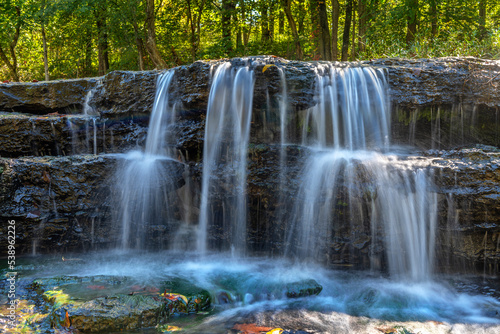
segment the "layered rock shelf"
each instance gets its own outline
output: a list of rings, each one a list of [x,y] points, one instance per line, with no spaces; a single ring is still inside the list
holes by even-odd
[[[159,71],[141,72],[115,71],[103,77],[45,82],[0,84],[0,214],[4,220],[15,219],[19,253],[48,253],[110,248],[116,245],[119,232],[113,221],[115,206],[112,200],[116,182],[114,173],[121,153],[144,147]],[[500,62],[468,58],[444,58],[429,60],[385,59],[352,63],[337,63],[338,66],[371,66],[384,72],[388,82],[392,109],[392,142],[397,145],[414,147],[415,159],[433,171],[439,211],[440,264],[444,270],[457,270],[467,265],[497,273],[500,262],[500,100]],[[301,114],[316,103],[314,99],[316,63],[288,61],[279,58],[261,57],[253,66],[255,74],[255,88],[248,163],[249,249],[256,253],[264,250],[279,253],[285,242],[283,237],[284,223],[272,225],[282,206],[277,192],[279,153],[279,100],[282,96],[281,69],[286,79],[290,125],[287,130],[292,137],[298,132]],[[213,67],[222,61],[200,61],[176,69],[170,93],[177,102],[176,142],[167,143],[176,150],[178,178],[177,192],[187,191],[183,184],[189,181],[195,191],[188,195],[198,201],[203,163],[204,126]],[[369,253],[382,255],[380,247],[372,243],[369,227],[360,221],[358,227],[345,229],[338,243],[332,246],[336,255],[328,260],[330,264],[366,266]],[[167,227],[151,226],[151,247],[167,246],[161,239],[167,239],[171,232]],[[289,166],[304,159],[304,149],[291,145],[286,147]],[[291,177],[283,192],[292,194],[298,188]],[[0,247],[6,247],[7,234],[4,230],[0,234]],[[232,59],[233,66],[244,64],[247,59]],[[192,222],[197,220],[198,204],[194,204]],[[287,173],[292,176],[300,172],[292,168]]]

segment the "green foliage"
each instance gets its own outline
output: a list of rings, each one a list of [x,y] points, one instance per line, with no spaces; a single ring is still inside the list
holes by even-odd
[[[2,0],[0,4],[0,45],[9,62],[14,63],[9,49],[14,39],[17,26],[20,26],[20,36],[14,51],[17,59],[17,71],[22,81],[40,80],[44,78],[43,50],[41,28],[44,24],[48,46],[48,65],[51,79],[92,76],[98,74],[98,40],[106,36],[108,42],[109,70],[136,70],[140,68],[139,53],[145,70],[155,67],[147,52],[146,0]],[[457,0],[418,1],[418,7],[414,7],[414,2],[407,0],[364,0],[366,12],[356,13],[355,49],[352,53],[352,30],[350,40],[349,60],[359,60],[388,57],[422,58],[452,56],[470,56],[500,59],[500,2],[492,0],[486,0],[486,16],[481,18],[479,1]],[[231,49],[222,37],[222,23],[223,1],[219,0],[155,0],[155,34],[157,49],[168,67],[189,63],[194,59],[208,59],[265,54],[270,54],[290,59],[296,59],[296,48],[289,23],[283,9],[286,1],[270,0],[224,0],[226,5],[230,4]],[[317,59],[317,39],[312,38],[319,30],[312,26],[314,12],[309,1],[291,1],[291,13],[297,27],[304,60]],[[340,9],[337,50],[341,47],[347,4],[349,0],[339,0]],[[407,44],[406,33],[409,17],[417,13],[417,31],[414,40]],[[4,59],[0,59],[0,80],[13,80],[11,71]],[[366,39],[361,40],[358,34],[360,14],[366,19]],[[263,41],[261,37],[264,24],[271,33],[270,41]],[[332,17],[332,2],[327,1],[327,11],[330,28]],[[105,16],[105,27],[97,26],[98,15]],[[262,8],[268,8],[267,21],[261,17]],[[357,42],[364,42],[365,47],[359,50]],[[285,27],[282,34],[279,26]]]

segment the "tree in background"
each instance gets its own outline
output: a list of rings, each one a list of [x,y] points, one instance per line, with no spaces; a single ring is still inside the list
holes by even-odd
[[[17,55],[16,50],[21,32],[21,28],[23,25],[23,18],[21,12],[21,7],[24,3],[20,1],[7,1],[0,4],[0,13],[2,13],[0,17],[0,58],[8,69],[11,77],[13,81],[19,81]]]
[[[411,0],[50,0],[2,0],[0,4],[0,75],[3,80],[36,80],[102,75],[112,70],[135,70],[160,69],[184,64],[201,59],[268,54],[299,60],[357,60],[385,57],[411,57],[468,56],[500,58],[500,2],[491,0],[431,0],[427,1]]]

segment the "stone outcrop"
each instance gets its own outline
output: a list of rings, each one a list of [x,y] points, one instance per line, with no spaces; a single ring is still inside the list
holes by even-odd
[[[484,271],[492,274],[499,271],[500,246],[500,151],[497,147],[479,146],[448,151],[431,151],[426,153],[433,157],[432,165],[435,170],[435,182],[440,194],[440,206],[439,210],[440,218],[440,239],[439,244],[442,251],[449,256],[443,258],[443,267],[468,269],[472,265],[478,268],[484,267]]]
[[[98,79],[92,78],[87,79],[59,80],[55,81],[31,83],[12,83],[0,85],[0,111],[29,113],[39,115],[57,112],[66,114],[77,113],[83,110],[87,93],[96,87]]]
[[[118,230],[111,222],[115,206],[110,202],[118,158],[109,153],[125,152],[144,145],[149,117],[154,100],[158,71],[135,72],[117,71],[103,77],[49,82],[0,84],[0,214],[3,219],[15,219],[20,253],[66,250],[83,250],[108,247],[116,242]],[[336,66],[372,66],[384,72],[387,79],[393,108],[391,136],[393,143],[417,147],[428,168],[433,170],[439,201],[440,244],[444,255],[479,267],[498,268],[500,231],[499,184],[500,180],[497,148],[500,144],[500,62],[471,58],[443,58],[430,60],[384,59],[352,63],[337,63]],[[276,223],[286,206],[280,199],[279,189],[293,196],[299,186],[293,181],[279,184],[280,138],[279,103],[283,96],[282,78],[286,80],[290,124],[286,131],[292,137],[298,135],[301,113],[315,104],[315,63],[288,61],[274,57],[256,57],[251,65],[255,74],[254,109],[248,160],[249,248],[254,252],[283,253],[285,222]],[[197,62],[176,68],[170,92],[177,105],[178,121],[174,126],[175,142],[169,144],[177,150],[177,158],[186,164],[179,164],[179,191],[185,191],[183,183],[189,181],[193,189],[188,195],[197,203],[200,193],[205,118],[214,68],[225,60]],[[333,258],[328,261],[341,265],[367,265],[368,252],[382,252],[379,246],[373,245],[366,223],[361,221],[355,229],[345,228],[342,235],[332,247]],[[300,162],[305,159],[305,152],[298,147],[291,145],[286,148],[286,161],[291,181],[300,173]],[[230,59],[234,67],[248,63],[249,59]],[[194,203],[191,220],[196,222],[198,205]],[[223,241],[225,231],[213,231],[215,236]],[[0,233],[0,244],[6,243],[6,231]],[[153,244],[160,244],[161,233],[155,235]],[[440,264],[447,265],[444,256]]]
[[[120,155],[75,155],[66,157],[27,157],[15,159],[0,158],[0,215],[5,219],[16,220],[16,241],[18,254],[27,253],[59,253],[74,250],[86,250],[111,246],[117,242],[118,228],[112,218],[117,206],[113,194],[116,181],[115,171],[121,160]],[[173,175],[179,188],[182,184],[183,164],[170,161],[165,161],[174,166],[171,170],[176,171],[177,175]],[[0,244],[7,247],[7,230],[0,231]],[[155,238],[162,238],[161,234]],[[154,238],[150,241],[154,245]]]

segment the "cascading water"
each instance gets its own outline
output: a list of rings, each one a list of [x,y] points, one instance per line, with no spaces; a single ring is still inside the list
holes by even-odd
[[[201,201],[197,250],[202,253],[215,246],[219,246],[225,240],[227,244],[223,248],[229,247],[239,253],[243,253],[246,248],[246,198],[247,154],[253,97],[254,73],[248,66],[237,68],[232,67],[230,62],[225,62],[218,67],[213,77],[209,98],[205,129],[204,154]],[[217,237],[219,245],[208,245],[209,234]]]
[[[175,71],[169,71],[159,76],[157,84],[157,90],[150,120],[148,133],[144,152],[136,151],[126,154],[124,162],[117,175],[119,199],[119,208],[117,220],[121,225],[121,248],[125,249],[132,248],[145,248],[146,229],[155,225],[159,230],[161,226],[168,230],[173,219],[171,204],[175,200],[173,175],[170,163],[173,159],[173,150],[164,144],[169,136],[169,126],[175,121],[175,105],[169,100],[168,89],[174,75]]]
[[[290,219],[286,253],[302,259],[313,259],[317,261],[329,261],[332,245],[342,238],[338,235],[356,235],[366,223],[370,224],[373,240],[379,235],[378,228],[382,229],[385,240],[389,270],[393,276],[415,280],[423,280],[429,277],[432,269],[436,220],[436,196],[430,191],[431,183],[425,171],[414,167],[398,166],[396,155],[382,154],[376,151],[387,151],[389,143],[390,113],[386,84],[383,73],[366,67],[342,68],[322,64],[316,67],[316,105],[308,110],[303,121],[302,144],[310,149],[310,155],[304,168],[300,187]]]
[[[248,154],[255,78],[262,80],[254,62],[238,68],[227,62],[215,68],[206,116],[201,197],[199,204],[189,184],[197,181],[198,165],[179,163],[172,158],[184,156],[172,148],[174,130],[187,124],[177,124],[176,105],[168,93],[175,71],[160,74],[144,152],[132,152],[126,155],[117,177],[119,204],[118,221],[122,232],[120,244],[123,249],[147,248],[151,229],[166,232],[162,235],[174,248],[184,250],[193,245],[192,238],[180,239],[192,232],[195,224],[177,228],[178,216],[185,222],[196,222],[198,204],[200,209],[197,246],[199,251],[234,249],[238,255],[245,255],[247,227],[247,182],[255,182],[247,170],[247,158],[253,166],[261,162],[275,181],[259,189],[277,187],[269,192],[279,198],[278,203],[289,202],[282,208],[269,201],[271,224],[286,221],[276,229],[280,232],[287,226],[285,254],[301,259],[311,259],[317,263],[294,262],[287,258],[229,257],[224,253],[195,256],[189,252],[121,252],[84,254],[68,263],[52,256],[48,261],[35,261],[34,266],[19,266],[21,280],[40,269],[41,284],[53,284],[71,301],[77,298],[91,307],[78,315],[100,326],[102,321],[125,324],[123,330],[141,331],[134,315],[123,308],[122,300],[154,315],[177,302],[184,310],[183,297],[198,304],[198,300],[179,290],[186,281],[187,289],[206,292],[211,300],[210,311],[193,306],[198,315],[170,317],[165,325],[156,317],[158,331],[178,327],[190,333],[223,333],[245,327],[272,326],[271,331],[330,333],[421,332],[498,332],[500,306],[498,290],[489,289],[486,296],[469,295],[481,289],[474,283],[453,282],[456,276],[444,284],[428,279],[433,267],[437,200],[424,158],[391,151],[389,136],[389,101],[383,72],[364,67],[338,68],[324,64],[316,65],[316,105],[297,116],[286,98],[296,93],[292,84],[288,95],[284,70],[279,68],[281,87],[279,105],[280,147],[273,141],[262,145],[262,156]],[[346,245],[362,244],[361,251],[370,256],[375,268],[378,244],[384,243],[390,276],[404,280],[399,281],[360,271],[344,271],[318,266],[317,262],[337,263],[331,256],[342,243],[347,238]],[[278,118],[270,86],[266,94],[255,94],[256,105],[267,103],[268,129],[272,136]],[[185,188],[177,188],[173,164],[184,170]],[[113,317],[95,320],[94,314],[102,314],[103,299],[101,289],[106,289],[106,309]],[[304,154],[306,159],[298,188],[289,177],[296,174]],[[458,223],[458,213],[448,197],[448,209]],[[65,318],[75,327],[75,312],[69,311]],[[167,283],[182,282],[172,291],[163,288]],[[92,217],[90,242],[94,243],[95,222]],[[249,248],[256,234],[250,226]],[[300,138],[294,138],[298,123],[302,129]]]

